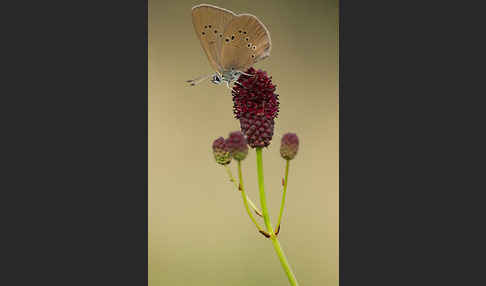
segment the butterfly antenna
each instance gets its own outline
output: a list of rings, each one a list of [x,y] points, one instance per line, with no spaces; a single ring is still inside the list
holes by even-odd
[[[185,81],[188,83],[190,83],[190,86],[194,86],[209,78],[212,75],[206,75],[199,77],[195,79]]]

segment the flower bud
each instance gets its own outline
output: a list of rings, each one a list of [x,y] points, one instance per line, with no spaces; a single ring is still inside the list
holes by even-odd
[[[239,131],[235,131],[235,132],[230,133],[228,138],[225,141],[226,146],[232,157],[236,160],[240,161],[245,159],[248,153],[248,148],[247,141],[243,134]]]
[[[230,163],[231,161],[231,157],[229,152],[226,146],[225,141],[223,137],[220,137],[214,141],[212,146],[213,150],[214,157],[217,163],[222,165],[226,165]]]
[[[294,133],[287,133],[283,135],[281,142],[280,153],[282,157],[286,160],[292,160],[296,155],[298,151],[299,144],[299,140],[296,134]]]

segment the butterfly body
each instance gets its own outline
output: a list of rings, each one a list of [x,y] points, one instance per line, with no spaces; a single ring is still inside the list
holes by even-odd
[[[196,34],[200,40],[201,45],[207,56],[210,64],[216,72],[215,74],[188,81],[192,86],[210,77],[212,83],[219,84],[224,82],[228,85],[236,81],[243,72],[255,63],[269,56],[271,48],[271,42],[269,32],[260,20],[251,14],[236,14],[231,11],[211,5],[205,4],[192,7],[192,19]]]
[[[215,73],[212,77],[211,81],[216,84],[220,84],[223,82],[231,83],[237,80],[241,74],[243,74],[244,73],[240,71],[231,70],[227,71],[223,71],[220,75],[220,73]]]

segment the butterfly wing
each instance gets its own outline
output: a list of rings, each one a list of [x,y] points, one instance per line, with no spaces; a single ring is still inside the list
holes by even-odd
[[[221,61],[220,63],[221,46],[224,30],[227,25],[236,15],[232,12],[228,10],[211,5],[203,4],[192,7],[192,19],[196,34],[200,40],[202,48],[205,52],[212,67],[217,71],[221,71]]]
[[[223,70],[229,70],[232,68],[236,70],[244,71],[255,63],[262,60],[270,55],[271,45],[271,41],[269,33],[266,27],[255,16],[248,14],[240,14],[232,19],[228,24],[224,32],[220,57]]]

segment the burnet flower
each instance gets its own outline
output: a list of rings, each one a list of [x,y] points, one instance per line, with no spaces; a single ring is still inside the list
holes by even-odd
[[[279,103],[278,96],[275,92],[276,88],[271,79],[265,71],[249,68],[245,73],[250,75],[241,74],[232,91],[233,101],[233,109],[235,117],[240,121],[241,130],[246,137],[248,143],[252,148],[261,147],[267,147],[271,142],[274,132],[274,120],[277,116],[279,111]]]
[[[298,136],[294,133],[287,133],[282,136],[280,151],[281,157],[287,160],[293,160],[296,155],[297,154],[299,145],[299,141]]]
[[[214,141],[212,146],[214,158],[218,164],[225,165],[229,164],[231,161],[231,156],[227,148],[225,143],[225,139],[222,137],[220,137],[215,140]]]
[[[245,159],[248,153],[248,148],[247,141],[243,134],[239,131],[235,131],[230,133],[228,138],[225,140],[225,144],[232,158],[236,160],[240,161]]]

